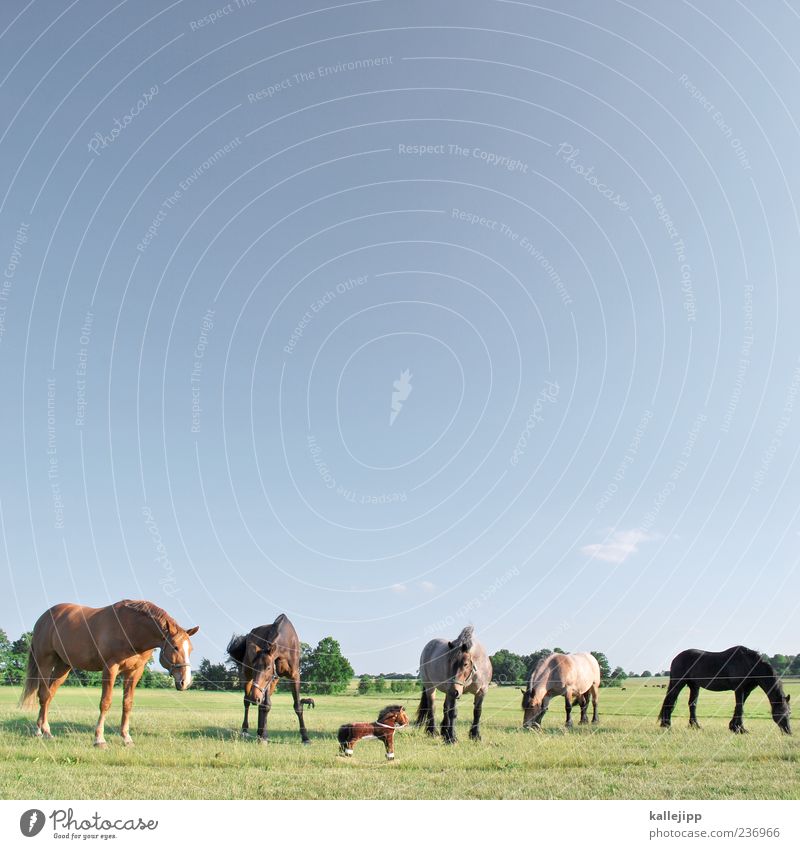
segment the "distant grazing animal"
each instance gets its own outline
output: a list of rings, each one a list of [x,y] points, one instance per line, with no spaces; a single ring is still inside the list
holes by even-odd
[[[484,646],[474,638],[473,625],[468,625],[452,642],[438,637],[427,643],[420,656],[420,672],[423,688],[417,714],[417,725],[424,726],[428,734],[435,735],[434,702],[436,689],[446,694],[441,732],[446,743],[456,743],[455,725],[457,714],[457,701],[463,693],[474,693],[474,709],[470,738],[474,740],[480,740],[480,720],[483,702],[492,678],[492,666]]]
[[[303,707],[300,697],[300,641],[294,627],[285,614],[280,614],[271,625],[264,625],[254,628],[246,635],[233,636],[227,647],[228,655],[236,662],[244,689],[244,717],[241,732],[245,736],[249,734],[248,716],[250,704],[258,705],[258,741],[264,743],[268,741],[267,716],[271,708],[271,698],[280,677],[291,679],[294,709],[298,719],[302,743],[309,744],[309,740],[303,717]]]
[[[314,709],[315,707],[315,702],[313,698],[300,698],[300,704],[309,708]]]
[[[622,687],[621,690],[621,691],[625,692],[623,691],[626,691],[627,688],[626,687]]]
[[[593,723],[598,723],[598,694],[601,676],[597,660],[589,653],[564,654],[553,653],[539,661],[532,673],[527,689],[523,690],[522,708],[524,712],[523,727],[540,727],[552,696],[564,696],[566,711],[566,727],[572,727],[571,710],[574,704],[580,705],[581,713],[580,724],[588,724],[587,711],[590,696],[593,704]]]
[[[380,712],[376,721],[372,723],[367,722],[346,724],[340,727],[338,733],[338,739],[341,755],[352,756],[354,747],[357,742],[364,739],[379,739],[383,741],[386,749],[386,757],[389,761],[394,759],[394,735],[396,728],[405,727],[409,724],[409,719],[402,705],[391,705],[386,707]]]
[[[55,605],[41,615],[34,626],[28,658],[26,675],[20,707],[32,707],[37,697],[40,705],[36,736],[52,738],[48,717],[48,708],[57,690],[66,679],[71,668],[102,672],[102,692],[94,742],[97,747],[105,748],[104,722],[111,704],[115,678],[121,673],[124,679],[122,720],[120,732],[125,745],[132,745],[130,721],[135,689],[154,650],[160,647],[160,663],[172,675],[177,691],[187,690],[191,682],[190,655],[193,649],[190,637],[198,631],[198,626],[185,630],[166,612],[149,601],[126,599],[105,607],[94,608],[68,603]]]
[[[756,687],[760,686],[770,702],[773,720],[785,734],[791,734],[790,723],[790,695],[785,695],[779,678],[770,664],[757,651],[738,645],[720,652],[714,652],[691,649],[679,653],[671,663],[669,684],[659,717],[661,727],[670,727],[672,713],[677,697],[684,686],[689,686],[690,727],[700,728],[695,714],[700,687],[713,691],[724,691],[733,690],[735,694],[735,710],[729,725],[731,732],[746,733],[743,723],[743,706],[747,698]]]

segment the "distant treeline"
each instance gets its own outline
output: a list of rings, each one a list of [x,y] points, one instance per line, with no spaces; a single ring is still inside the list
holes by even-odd
[[[347,658],[342,655],[340,645],[333,637],[324,637],[313,649],[309,644],[301,643],[301,671],[302,691],[311,694],[332,694],[344,692],[354,677],[353,668]],[[494,682],[500,685],[525,686],[538,662],[552,652],[566,653],[562,648],[542,649],[525,656],[503,649],[491,656]],[[0,628],[0,685],[21,685],[24,680],[31,632],[25,632],[16,640],[10,640],[4,630]],[[195,670],[192,687],[205,690],[235,691],[241,688],[237,667],[232,661],[214,663],[203,657]],[[373,675],[360,675],[356,692],[362,695],[376,693],[412,693],[420,687],[417,674],[392,672]],[[642,673],[626,672],[620,665],[612,669],[604,652],[592,651],[599,663],[603,686],[619,686],[628,678],[644,678],[669,675],[669,670],[654,672],[645,669]],[[763,654],[763,658],[768,661],[779,675],[800,675],[800,654]],[[139,686],[147,688],[167,688],[173,686],[172,678],[165,672],[152,668],[152,659],[145,669]],[[100,686],[102,673],[72,670],[64,686]],[[278,686],[279,692],[290,689],[290,682],[280,679]],[[122,684],[121,675],[116,682]]]

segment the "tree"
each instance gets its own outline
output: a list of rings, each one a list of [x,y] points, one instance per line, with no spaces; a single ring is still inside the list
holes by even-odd
[[[525,674],[525,678],[529,679],[535,668],[541,660],[553,653],[550,649],[543,648],[533,653],[522,658],[526,668]]]
[[[609,680],[611,676],[611,670],[609,662],[605,654],[598,651],[592,651],[591,653],[598,662],[601,674],[601,679]]]
[[[32,632],[25,632],[16,640],[12,642],[6,656],[7,662],[4,672],[3,678],[5,683],[16,685],[22,684],[26,675],[27,659],[29,649],[32,636]]]
[[[787,672],[793,675],[800,675],[800,654],[794,656],[791,662],[788,667]]]
[[[526,666],[522,657],[506,649],[502,649],[490,657],[493,670],[493,680],[501,684],[515,684],[523,681],[526,674]]]
[[[612,671],[610,678],[613,680],[623,681],[627,679],[628,675],[627,674],[622,667],[618,666]]]
[[[339,642],[332,637],[324,637],[314,649],[309,652],[307,660],[305,686],[309,692],[321,694],[334,694],[343,692],[347,687],[354,674],[353,668],[347,659],[342,655]]]
[[[652,674],[650,670],[644,670],[639,677],[646,678],[652,677]]]
[[[202,690],[220,691],[236,689],[238,685],[238,677],[236,671],[223,663],[212,663],[204,657],[200,663],[193,681],[194,686]]]
[[[373,692],[377,693],[381,693],[386,691],[386,681],[383,675],[377,675],[373,680]]]
[[[365,674],[360,676],[357,691],[361,695],[366,695],[372,690],[373,686],[373,680],[371,676]]]

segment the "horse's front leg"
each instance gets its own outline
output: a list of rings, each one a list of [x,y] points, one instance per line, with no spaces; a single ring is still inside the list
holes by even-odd
[[[588,724],[588,715],[587,715],[589,700],[589,695],[588,691],[587,693],[582,695],[580,701],[580,725]]]
[[[385,744],[387,760],[393,760],[395,756],[394,751],[394,742],[393,744],[395,728],[387,729],[383,739]]]
[[[445,699],[442,727],[442,734],[446,743],[452,744],[457,742],[455,730],[455,725],[457,717],[457,698],[454,693],[450,692]]]
[[[738,688],[735,691],[735,708],[733,717],[729,724],[731,732],[743,734],[747,732],[743,724],[743,710],[744,700],[746,697],[742,689]]]
[[[114,665],[103,670],[102,685],[102,691],[100,705],[100,712],[98,722],[95,731],[95,736],[94,745],[101,748],[106,748],[106,742],[104,736],[104,722],[111,705],[114,683],[118,673],[118,666]]]
[[[134,744],[129,732],[130,724],[130,717],[132,710],[135,689],[144,671],[144,664],[125,675],[123,691],[123,700],[122,719],[120,733],[124,743],[127,746]]]
[[[568,692],[565,696],[565,704],[566,718],[565,727],[570,728],[574,725],[571,718],[572,702],[572,695]]]
[[[696,712],[697,704],[699,696],[700,686],[695,683],[689,683],[689,707],[690,715],[689,726],[693,728],[700,729],[699,723],[697,719]]]
[[[295,712],[299,721],[300,733],[303,744],[309,744],[310,742],[304,721],[304,713],[303,706],[300,700],[300,694],[301,682],[298,674],[292,681],[292,690]]]
[[[480,722],[482,711],[482,707],[485,696],[485,691],[480,691],[475,695],[474,702],[473,720],[469,735],[472,740],[478,741],[481,739],[480,728]]]

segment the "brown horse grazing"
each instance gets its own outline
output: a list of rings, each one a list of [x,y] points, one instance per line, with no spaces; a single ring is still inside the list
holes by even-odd
[[[437,689],[446,694],[441,732],[446,743],[456,743],[455,724],[457,716],[457,701],[463,693],[474,693],[474,710],[470,738],[474,740],[480,740],[480,720],[483,702],[492,677],[492,666],[484,646],[474,638],[473,625],[468,625],[453,642],[439,638],[431,640],[422,650],[419,670],[423,688],[417,714],[417,725],[424,726],[428,734],[435,735],[434,708],[435,693]]]
[[[249,734],[248,714],[251,703],[258,705],[258,742],[267,742],[267,716],[271,708],[271,698],[280,677],[291,679],[294,709],[298,719],[303,744],[310,744],[304,721],[303,706],[300,700],[300,640],[294,627],[285,614],[280,614],[271,625],[264,625],[254,628],[246,635],[233,636],[227,647],[228,656],[237,664],[244,689],[244,717],[241,732],[245,736]]]
[[[379,739],[383,741],[386,749],[386,757],[389,761],[394,759],[394,735],[396,728],[409,726],[409,719],[405,712],[404,707],[399,705],[391,705],[384,708],[379,714],[375,723],[362,722],[342,725],[338,732],[338,739],[340,746],[340,753],[346,756],[352,756],[355,744],[362,739]]]
[[[307,697],[309,698],[300,698],[300,704],[308,707],[315,710],[315,702],[313,698]]]
[[[593,704],[593,723],[599,723],[597,703],[601,677],[598,661],[589,653],[564,654],[552,653],[540,661],[532,672],[528,688],[523,691],[522,707],[524,712],[523,727],[530,728],[539,728],[552,696],[557,695],[564,696],[566,711],[566,727],[572,727],[571,710],[574,704],[580,705],[581,713],[580,724],[588,724],[587,711],[590,696]]]
[[[102,671],[102,692],[99,718],[95,731],[95,746],[105,747],[104,722],[111,704],[115,679],[120,672],[124,678],[122,721],[120,733],[126,746],[132,744],[129,728],[135,688],[155,648],[160,648],[160,663],[171,673],[177,690],[186,690],[191,682],[190,656],[192,649],[190,637],[198,631],[198,626],[185,630],[162,609],[148,601],[123,600],[109,606],[94,608],[71,604],[58,604],[42,614],[34,626],[20,707],[32,707],[38,694],[40,708],[37,723],[37,736],[52,738],[48,718],[49,704],[72,668],[90,671]]]

